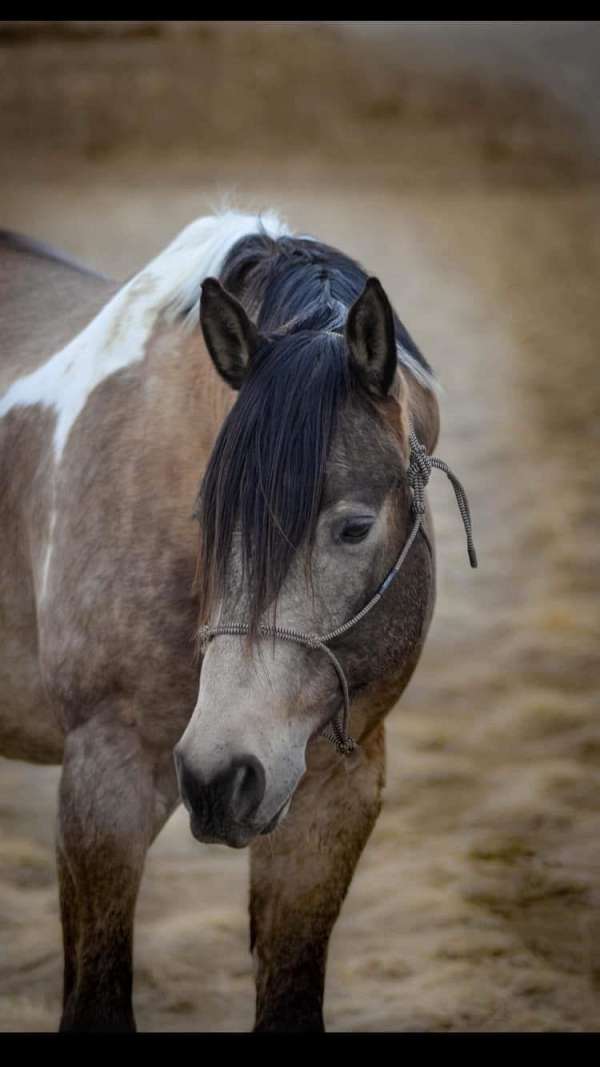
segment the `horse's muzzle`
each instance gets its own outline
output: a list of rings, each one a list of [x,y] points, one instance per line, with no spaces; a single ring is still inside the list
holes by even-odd
[[[174,755],[182,801],[190,815],[190,825],[193,836],[200,841],[210,843],[222,843],[238,848],[244,847],[264,829],[256,819],[256,815],[265,795],[266,779],[264,768],[257,758],[249,754],[238,757],[207,780],[187,765],[184,758],[176,747]]]

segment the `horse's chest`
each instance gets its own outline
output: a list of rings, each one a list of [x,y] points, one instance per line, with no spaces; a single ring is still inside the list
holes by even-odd
[[[128,721],[136,723],[149,742],[158,746],[174,744],[184,729],[195,702],[199,675],[194,642],[197,608],[193,593],[195,559],[190,546],[182,545],[169,527],[155,528],[146,536],[104,539],[99,530],[92,547],[72,537],[74,518],[56,519],[54,541],[45,597],[39,609],[41,659],[45,682],[55,701],[61,705],[68,729],[93,715],[98,707],[115,697]]]

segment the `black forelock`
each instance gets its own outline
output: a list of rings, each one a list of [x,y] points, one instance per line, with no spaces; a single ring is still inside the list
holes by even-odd
[[[313,537],[320,509],[328,457],[339,411],[350,389],[344,339],[336,334],[304,330],[265,342],[256,354],[236,402],[221,429],[201,486],[197,513],[202,530],[201,565],[201,601],[207,614],[224,591],[234,534],[239,529],[243,583],[249,597],[248,613],[251,629],[255,632],[262,614],[276,600],[292,560],[300,545]]]

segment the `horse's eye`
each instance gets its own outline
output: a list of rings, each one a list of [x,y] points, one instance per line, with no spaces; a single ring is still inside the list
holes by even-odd
[[[338,532],[338,538],[340,542],[351,544],[359,543],[365,539],[372,528],[374,520],[370,517],[354,518],[345,521]]]

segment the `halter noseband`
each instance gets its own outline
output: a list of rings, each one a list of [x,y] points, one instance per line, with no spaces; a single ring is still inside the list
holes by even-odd
[[[373,596],[361,610],[343,624],[323,635],[311,634],[285,628],[261,626],[258,631],[259,637],[271,637],[300,644],[310,649],[318,649],[328,657],[337,674],[343,696],[343,707],[321,732],[343,755],[349,755],[356,747],[356,743],[348,733],[350,706],[349,685],[340,661],[328,645],[333,640],[349,631],[375,607],[398,574],[422,525],[426,508],[424,493],[433,467],[443,471],[451,481],[466,533],[468,557],[472,568],[477,567],[477,557],[473,541],[470,511],[464,488],[445,462],[430,455],[412,430],[409,437],[411,449],[406,479],[412,491],[411,511],[415,515],[411,530],[399,556]],[[199,638],[203,649],[217,635],[248,635],[249,627],[244,624],[231,623],[214,626],[204,625],[200,627]]]

